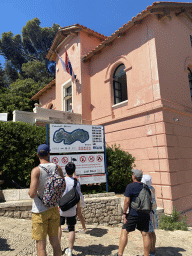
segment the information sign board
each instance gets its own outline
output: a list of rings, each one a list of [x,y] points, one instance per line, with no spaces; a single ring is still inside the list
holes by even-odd
[[[70,124],[50,124],[50,152],[53,153],[59,153],[82,152],[103,152],[104,150],[103,126],[84,125]]]
[[[105,173],[104,156],[104,154],[103,153],[99,154],[83,154],[63,155],[51,155],[50,158],[50,162],[57,164],[61,167],[65,175],[65,167],[68,162],[74,162],[76,166],[76,175],[78,176],[85,175],[89,175]]]

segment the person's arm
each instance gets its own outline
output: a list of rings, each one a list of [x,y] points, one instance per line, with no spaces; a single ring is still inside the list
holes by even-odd
[[[32,170],[31,175],[31,181],[29,190],[28,195],[29,193],[30,198],[35,198],[37,194],[37,190],[39,183],[40,171],[39,167],[36,167]]]
[[[128,209],[130,204],[130,197],[125,197],[124,201],[123,214],[124,220],[124,224],[127,222],[126,215]]]

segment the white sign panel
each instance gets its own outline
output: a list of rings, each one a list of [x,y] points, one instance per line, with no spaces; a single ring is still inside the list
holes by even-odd
[[[86,154],[66,155],[51,155],[50,158],[50,162],[57,164],[61,167],[65,175],[65,167],[68,162],[74,162],[76,166],[76,175],[78,176],[85,175],[89,175],[105,173],[104,160],[104,154],[103,153],[99,154]]]
[[[103,152],[104,150],[103,127],[103,126],[82,125],[66,124],[51,124],[50,127],[50,152],[53,153],[59,153],[82,152]]]
[[[105,183],[106,181],[106,175],[104,174],[99,174],[97,175],[91,175],[79,176],[79,180],[81,185],[85,184],[100,183]]]
[[[0,121],[7,121],[8,113],[0,113]]]

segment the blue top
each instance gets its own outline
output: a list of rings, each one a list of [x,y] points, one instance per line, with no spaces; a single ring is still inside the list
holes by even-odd
[[[130,199],[129,211],[129,215],[135,216],[139,216],[149,214],[147,213],[139,212],[135,210],[132,207],[131,209],[131,204],[132,200],[134,202],[139,194],[143,187],[143,183],[134,182],[129,184],[128,184],[125,191],[124,195],[125,197],[129,197]]]

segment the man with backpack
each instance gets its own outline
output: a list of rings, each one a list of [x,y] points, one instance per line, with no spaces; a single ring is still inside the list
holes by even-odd
[[[50,242],[53,248],[54,256],[61,256],[61,249],[58,237],[58,230],[59,226],[60,216],[57,204],[61,197],[64,191],[65,187],[65,182],[63,174],[61,167],[49,162],[49,146],[45,144],[40,144],[37,150],[37,155],[40,161],[40,165],[34,168],[31,173],[31,179],[30,188],[28,193],[30,197],[34,199],[32,206],[32,237],[35,241],[36,239],[37,256],[46,256],[46,237],[48,233]]]
[[[71,199],[70,203],[66,203],[70,200],[65,200],[65,198],[70,198],[70,194],[72,190],[74,190],[78,193],[78,197],[81,193],[80,188],[80,184],[78,180],[77,182],[77,179],[73,177],[76,167],[74,163],[70,162],[65,166],[66,174],[65,180],[66,182],[66,189],[60,202],[60,219],[59,235],[59,239],[61,242],[62,231],[60,226],[65,224],[65,219],[68,226],[69,236],[69,247],[65,250],[65,254],[69,256],[72,256],[72,251],[75,239],[75,232],[76,216],[78,211],[80,207],[80,196],[77,200],[75,206]],[[61,205],[63,200],[64,201],[67,202],[62,206]],[[61,210],[62,207],[65,212]],[[76,200],[75,196],[72,197]],[[71,207],[71,205],[74,205],[74,206]],[[74,195],[74,191],[73,191],[73,195]],[[64,206],[68,205],[67,206],[67,207]]]
[[[122,256],[126,245],[128,240],[128,234],[133,231],[134,231],[136,227],[139,231],[140,230],[143,237],[144,252],[144,256],[149,256],[150,248],[150,238],[148,233],[150,216],[149,213],[151,209],[150,195],[150,190],[146,187],[145,187],[141,181],[143,173],[137,169],[132,169],[132,177],[133,183],[128,184],[125,191],[124,196],[125,196],[123,212],[123,221],[124,223],[121,232],[119,244],[119,248],[118,253],[113,256]],[[137,204],[137,209],[132,202],[137,203],[136,202],[140,201],[140,204]],[[135,209],[132,208],[133,204]],[[129,211],[127,215],[127,213],[129,207]],[[148,206],[148,209],[145,208]],[[140,199],[139,197],[140,194]]]

